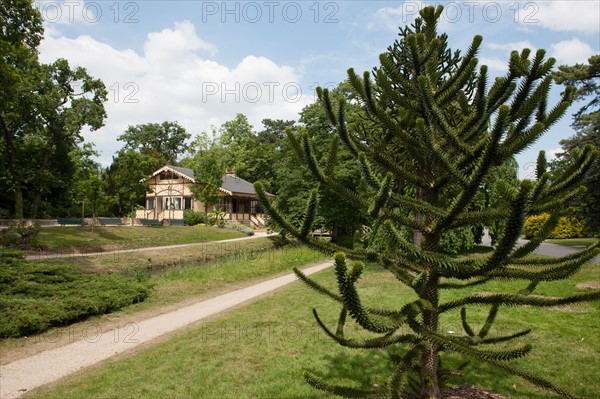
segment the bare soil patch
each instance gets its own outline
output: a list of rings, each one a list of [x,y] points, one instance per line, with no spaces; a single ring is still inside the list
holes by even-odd
[[[576,303],[572,304],[547,307],[546,309],[558,311],[572,313],[570,312],[578,313],[582,313],[593,312],[596,310],[588,303]],[[540,295],[528,295],[533,298],[552,299],[561,299],[561,297],[548,296]],[[498,294],[498,292],[480,292],[476,295],[485,296],[489,296]]]
[[[443,392],[444,399],[511,399],[507,397],[497,394],[491,393],[480,388],[467,384],[462,384],[455,387],[448,389]]]
[[[595,289],[600,290],[600,281],[588,281],[590,282],[585,282],[579,283],[575,286],[579,289]]]

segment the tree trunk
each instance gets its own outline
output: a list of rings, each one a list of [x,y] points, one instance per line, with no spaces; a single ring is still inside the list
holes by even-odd
[[[31,207],[30,216],[31,219],[36,219],[38,211],[42,193],[40,188],[42,183],[41,180],[49,161],[50,155],[54,147],[55,141],[54,136],[52,136],[48,143],[47,149],[45,153],[39,168],[37,177],[38,182],[34,186],[36,190],[34,196]]]
[[[437,343],[429,340],[430,348],[422,355],[421,364],[421,369],[419,373],[421,385],[421,399],[441,398],[439,360],[439,347]],[[438,331],[439,316],[438,305],[438,291],[439,277],[432,275],[425,287],[421,297],[430,302],[432,306],[431,310],[428,310],[423,313],[423,322],[426,328],[433,331]]]
[[[21,186],[20,175],[17,173],[15,149],[13,144],[14,132],[9,126],[5,118],[5,111],[0,109],[0,123],[2,126],[3,134],[5,142],[4,144],[8,159],[7,168],[15,183],[14,194],[15,206],[15,218],[21,220],[23,219],[23,195]]]
[[[37,214],[41,200],[41,192],[37,191],[34,195],[34,196],[31,207],[30,213],[30,217],[31,219],[35,219],[37,218]]]
[[[422,234],[420,231],[414,230],[413,235],[413,241],[414,245],[418,248],[422,248]],[[418,200],[422,200],[424,196],[424,191],[422,187],[417,187],[416,190],[416,199]],[[418,210],[415,214],[415,221],[419,224],[422,220],[422,216],[421,214]]]
[[[15,196],[15,218],[19,220],[23,220],[23,196],[22,191],[20,187],[16,187],[14,192]]]

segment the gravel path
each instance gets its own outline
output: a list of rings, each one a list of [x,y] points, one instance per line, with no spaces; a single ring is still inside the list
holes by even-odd
[[[30,357],[15,361],[0,368],[0,398],[5,399],[17,398],[25,392],[59,379],[79,370],[121,353],[128,351],[151,340],[253,299],[298,280],[294,274],[288,274],[283,276],[267,280],[245,288],[226,293],[162,315],[130,324],[117,333],[111,332],[103,335],[91,332],[87,339],[74,342],[62,347],[46,351]],[[326,262],[302,270],[307,276],[331,266],[333,262]]]

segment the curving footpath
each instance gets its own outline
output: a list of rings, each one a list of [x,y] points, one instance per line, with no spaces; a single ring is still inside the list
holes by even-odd
[[[32,389],[57,380],[70,374],[116,355],[132,349],[149,341],[198,321],[246,302],[296,281],[297,277],[292,273],[279,277],[270,279],[245,288],[229,292],[159,316],[140,321],[132,325],[135,329],[135,334],[129,334],[127,339],[115,339],[114,334],[104,334],[96,339],[80,340],[59,348],[49,350],[27,358],[21,359],[0,367],[0,399],[13,399]],[[305,275],[310,275],[329,267],[334,263],[330,261],[303,269]]]

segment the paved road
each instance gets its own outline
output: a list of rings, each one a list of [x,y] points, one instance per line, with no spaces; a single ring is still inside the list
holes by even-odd
[[[577,252],[586,247],[584,246],[567,246],[555,244],[547,243],[542,243],[535,253],[548,256],[559,257],[565,256],[575,252]],[[598,255],[591,261],[596,264],[600,264],[600,255]],[[522,245],[528,241],[525,240],[520,240],[520,245]]]
[[[536,254],[549,256],[556,257],[560,257],[565,256],[578,251],[586,247],[584,246],[569,246],[547,243],[543,242],[534,253]],[[491,245],[491,241],[490,237],[486,234],[483,239],[483,245]],[[527,243],[529,240],[519,239],[517,245],[521,246]],[[600,264],[600,254],[592,260],[592,263]]]

